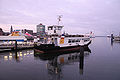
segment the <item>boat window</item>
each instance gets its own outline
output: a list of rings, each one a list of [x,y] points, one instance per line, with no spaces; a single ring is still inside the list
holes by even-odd
[[[80,42],[79,38],[78,40],[77,38],[76,42]]]
[[[58,30],[58,27],[55,27],[55,30]]]
[[[74,44],[75,40],[75,39],[73,39],[72,41]]]
[[[89,40],[84,40],[84,42],[85,42]]]
[[[54,28],[52,27],[48,27],[48,30],[52,30]]]
[[[58,30],[61,30],[61,27],[58,27]]]
[[[54,33],[56,33],[56,30],[54,30]]]
[[[72,42],[70,38],[68,41],[68,43],[71,43]]]

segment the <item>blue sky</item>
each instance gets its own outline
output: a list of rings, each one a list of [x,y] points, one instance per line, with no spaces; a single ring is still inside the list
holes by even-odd
[[[57,23],[57,19],[58,15],[63,15],[62,22],[59,24],[64,25],[64,31],[65,31],[71,34],[83,34],[92,31],[97,35],[106,35],[111,33],[118,34],[120,31],[120,0],[0,0],[0,28],[3,28],[4,31],[9,31],[11,25],[12,25],[14,29],[33,29],[35,33],[36,31],[36,25],[40,23],[42,23],[47,26],[50,25],[56,25]]]

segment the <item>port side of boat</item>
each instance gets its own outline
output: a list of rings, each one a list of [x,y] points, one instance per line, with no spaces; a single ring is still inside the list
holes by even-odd
[[[66,35],[66,34],[61,32],[61,31],[64,26],[56,25],[52,25],[54,26],[48,26],[47,32],[48,30],[47,34],[48,32],[48,37],[47,41],[48,39],[47,43],[43,43],[40,45],[35,47],[35,50],[40,52],[41,53],[51,53],[62,52],[75,51],[80,50],[80,47],[83,46],[88,46],[91,42],[90,37],[82,35]],[[59,23],[59,18],[58,21]]]
[[[86,38],[84,37],[80,38],[82,37],[68,37],[70,38],[66,37],[68,38],[63,37],[65,38],[60,37],[56,38],[58,37],[52,37],[51,41],[52,39],[51,43],[47,44],[42,44],[38,46],[35,47],[35,51],[42,53],[55,53],[59,52],[59,53],[63,52],[76,51],[80,50],[80,47],[83,46],[88,46],[91,42],[91,41],[87,36]]]

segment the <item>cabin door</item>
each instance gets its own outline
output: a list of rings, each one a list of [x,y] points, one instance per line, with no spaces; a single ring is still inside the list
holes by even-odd
[[[55,46],[58,46],[57,38],[56,37],[54,42]]]

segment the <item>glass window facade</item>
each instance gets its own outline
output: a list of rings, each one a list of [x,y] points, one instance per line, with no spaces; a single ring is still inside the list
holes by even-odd
[[[44,36],[45,34],[45,25],[40,24],[38,25],[37,26],[37,35]]]

